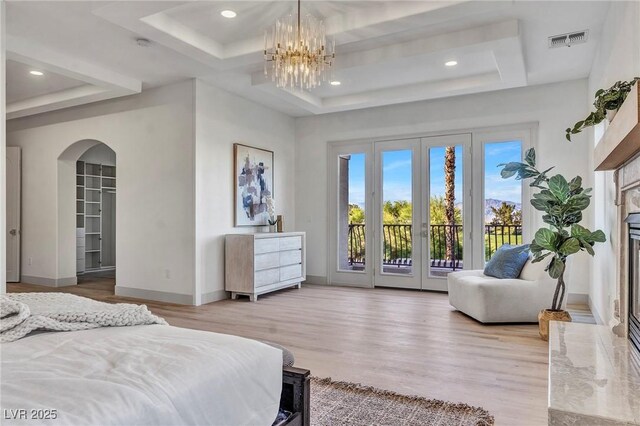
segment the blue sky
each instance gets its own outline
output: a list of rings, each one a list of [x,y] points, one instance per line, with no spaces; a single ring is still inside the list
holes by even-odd
[[[512,179],[505,180],[501,178],[498,164],[513,161],[521,161],[521,141],[516,141],[485,144],[485,194],[486,198],[517,202],[521,202],[521,183]],[[412,162],[411,151],[407,150],[383,152],[382,160],[383,172],[383,201],[411,200],[411,168]],[[364,188],[364,176],[365,154],[352,154],[349,166],[349,203],[363,205],[365,197]],[[430,148],[430,187],[431,195],[444,196],[444,147]],[[456,146],[456,202],[460,202],[462,191],[462,146]]]
[[[500,174],[500,170],[498,164],[516,161],[522,161],[522,147],[520,141],[508,141],[510,142],[491,143],[485,144],[485,198],[522,203],[522,183],[513,178],[509,179],[503,179]]]

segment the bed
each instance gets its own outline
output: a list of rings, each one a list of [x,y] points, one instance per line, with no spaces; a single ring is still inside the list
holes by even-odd
[[[239,337],[162,325],[140,325],[125,327],[107,327],[81,331],[33,333],[19,340],[1,345],[1,404],[3,424],[128,425],[272,425],[281,407],[293,413],[284,424],[308,424],[309,371],[282,367],[282,351],[260,342]]]

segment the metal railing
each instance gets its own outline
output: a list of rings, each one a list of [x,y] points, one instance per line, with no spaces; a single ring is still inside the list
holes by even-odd
[[[495,251],[500,247],[505,244],[515,245],[522,244],[522,225],[485,225],[485,260],[489,260]]]
[[[432,267],[454,270],[461,269],[463,260],[463,225],[430,225],[430,261]],[[382,232],[383,236],[383,265],[390,266],[412,266],[412,225],[406,224],[384,224]],[[522,225],[485,225],[485,256],[487,261],[497,249],[504,244],[522,244]],[[350,224],[348,232],[348,259],[350,265],[365,265],[365,224]],[[448,244],[452,244],[452,250],[447,250]]]

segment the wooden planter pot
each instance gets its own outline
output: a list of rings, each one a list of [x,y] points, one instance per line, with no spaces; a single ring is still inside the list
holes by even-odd
[[[554,311],[552,310],[545,309],[540,311],[538,315],[539,327],[539,332],[540,336],[544,341],[548,341],[549,337],[549,321],[558,321],[571,322],[572,318],[568,312],[563,310]]]

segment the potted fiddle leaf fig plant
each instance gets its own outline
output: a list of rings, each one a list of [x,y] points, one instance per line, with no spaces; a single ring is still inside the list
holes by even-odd
[[[530,186],[537,189],[530,201],[534,208],[544,213],[542,218],[547,227],[540,228],[536,233],[530,247],[534,263],[552,257],[546,269],[550,277],[557,280],[554,296],[549,309],[542,310],[538,315],[540,336],[547,341],[549,320],[564,321],[572,321],[568,312],[562,309],[566,290],[566,285],[564,275],[568,258],[582,250],[594,256],[593,245],[607,241],[604,232],[600,230],[592,232],[580,224],[583,217],[583,212],[590,204],[591,188],[583,188],[581,176],[577,176],[569,181],[560,174],[548,176],[553,167],[540,172],[536,167],[536,151],[532,148],[525,153],[524,163],[516,162],[501,164],[501,176],[505,179],[513,177],[518,180],[532,180]]]
[[[618,110],[622,105],[628,94],[631,90],[633,85],[640,79],[640,77],[636,77],[630,81],[617,81],[614,85],[607,89],[599,89],[595,94],[595,99],[594,104],[596,111],[592,112],[583,120],[579,121],[572,127],[566,129],[566,136],[567,140],[571,141],[571,135],[579,133],[585,128],[599,124],[606,118],[611,122]]]

